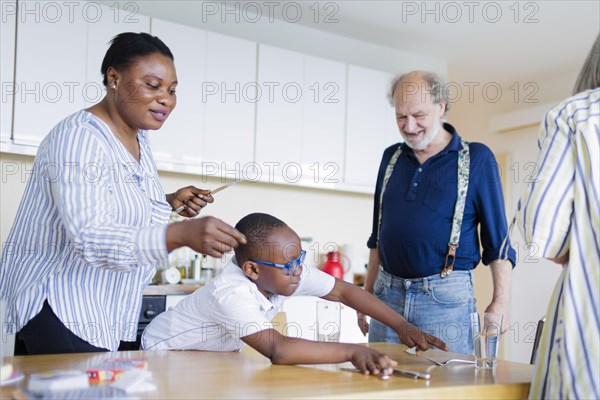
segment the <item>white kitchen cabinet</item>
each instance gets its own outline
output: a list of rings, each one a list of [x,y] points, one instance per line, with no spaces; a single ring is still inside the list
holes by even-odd
[[[366,186],[374,188],[381,159],[384,149],[401,140],[400,134],[396,125],[394,108],[390,104],[387,98],[387,94],[393,78],[391,74],[352,65],[348,66],[348,98],[346,124],[345,183]]]
[[[179,83],[177,90],[178,105],[159,131],[149,133],[154,155],[160,169],[232,178],[281,182],[306,186],[366,192],[373,189],[381,155],[384,148],[400,140],[395,124],[394,111],[385,98],[392,75],[385,73],[257,43],[141,15],[127,8],[121,10],[92,3],[23,1],[19,12],[25,13],[21,19],[8,16],[7,22],[2,24],[2,83],[10,82],[15,74],[17,94],[13,98],[3,90],[0,138],[8,144],[11,133],[15,144],[28,144],[13,149],[33,149],[55,124],[68,115],[97,102],[104,96],[100,66],[110,40],[118,33],[126,31],[148,31],[160,37],[173,51]],[[52,18],[51,10],[62,7],[62,18]],[[252,171],[251,164],[259,167],[259,171]],[[13,57],[17,68],[13,71]]]
[[[200,163],[202,156],[203,131],[204,121],[204,105],[202,101],[202,83],[205,79],[206,37],[206,32],[203,30],[158,19],[152,19],[151,33],[159,37],[172,50],[178,81],[177,92],[177,106],[159,131],[150,132],[150,140],[153,153],[157,160],[184,163]]]
[[[258,64],[259,64],[257,85],[260,89],[260,98],[257,103],[256,150],[256,161],[259,165],[263,173],[263,180],[272,178],[264,175],[274,171],[277,176],[283,176],[284,180],[296,179],[295,166],[300,166],[302,159],[302,124],[303,120],[302,109],[304,61],[304,54],[260,44]]]
[[[86,52],[87,22],[82,18],[80,13],[74,12],[72,19],[69,15],[69,9],[74,2],[51,2],[51,6],[39,1],[20,1],[17,20],[16,83],[18,88],[14,104],[14,121],[13,130],[15,143],[37,145],[58,122],[69,115],[83,108],[85,104],[80,85],[85,82],[86,72],[85,56]]]
[[[321,185],[337,184],[342,182],[344,165],[345,126],[346,86],[346,64],[311,56],[305,56],[304,86],[302,132],[302,160],[303,176]]]
[[[105,94],[100,67],[110,41],[117,33],[129,31],[137,32],[149,30],[149,17],[140,15],[127,8],[106,7],[93,3],[23,1],[19,4],[17,60],[14,133],[15,143],[37,145],[53,126],[66,116],[100,101]],[[2,30],[3,50],[5,40],[3,23]],[[40,67],[41,62],[45,64],[46,68]],[[3,82],[5,68],[3,63]]]
[[[344,64],[260,44],[259,49],[259,74],[258,83],[263,89],[263,95],[258,103],[257,112],[256,147],[256,161],[262,166],[276,162],[275,172],[286,182],[293,183],[302,179],[303,183],[320,185],[339,182],[343,168],[346,71]]]
[[[87,59],[86,78],[85,82],[82,86],[83,95],[87,107],[97,103],[103,98],[106,92],[105,88],[102,82],[103,78],[101,71],[102,62],[112,40],[117,34],[125,32],[149,32],[150,28],[150,18],[136,13],[131,8],[119,9],[114,6],[108,7],[98,5],[93,9],[95,18],[88,18],[87,47]]]
[[[0,141],[5,142],[11,138],[12,128],[13,98],[14,88],[14,62],[16,15],[16,0],[12,1],[2,1],[2,22],[0,26],[0,79],[2,99],[0,105]]]
[[[224,168],[228,171],[236,171],[236,179],[248,177],[243,175],[248,165],[254,161],[254,133],[256,98],[255,94],[256,84],[256,69],[257,43],[216,33],[207,32],[206,73],[202,93],[205,109],[204,140],[202,146],[203,161],[217,164],[220,169]]]

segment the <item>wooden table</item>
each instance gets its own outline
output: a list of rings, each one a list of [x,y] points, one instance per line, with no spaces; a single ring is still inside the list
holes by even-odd
[[[183,399],[200,398],[269,399],[292,398],[362,399],[367,398],[389,399],[406,398],[462,398],[495,398],[527,398],[532,372],[530,365],[499,360],[496,371],[476,370],[473,365],[433,366],[428,360],[403,353],[407,346],[385,343],[375,343],[368,345],[384,352],[399,362],[399,368],[431,373],[430,381],[393,376],[388,380],[381,380],[374,376],[365,376],[358,373],[342,371],[338,369],[349,364],[340,364],[305,366],[289,366],[271,365],[270,361],[249,347],[238,353],[199,352],[193,351],[130,352],[63,355],[6,357],[4,361],[13,363],[15,368],[28,374],[53,369],[84,369],[98,363],[108,357],[138,357],[146,359],[157,387],[156,391],[139,394],[139,398],[172,398]],[[26,388],[26,379],[17,384],[0,388],[0,398],[9,399],[17,387]],[[455,354],[432,350],[427,353],[436,359],[443,360]]]

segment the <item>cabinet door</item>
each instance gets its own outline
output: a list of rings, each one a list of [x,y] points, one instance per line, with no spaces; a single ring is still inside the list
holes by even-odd
[[[374,188],[381,157],[385,148],[401,140],[395,120],[395,112],[387,99],[387,95],[392,78],[391,74],[350,65],[348,69],[348,105],[347,110],[345,182],[349,184],[368,186]]]
[[[345,133],[346,79],[346,64],[310,56],[305,56],[305,66],[303,92],[302,149],[302,159],[303,177],[321,186],[341,183],[343,176]]]
[[[150,26],[150,18],[136,13],[130,9],[120,9],[113,6],[107,7],[96,5],[95,10],[96,16],[88,21],[87,52],[87,58],[86,81],[82,89],[85,103],[87,107],[97,103],[103,98],[106,93],[105,87],[102,82],[101,65],[103,60],[112,40],[117,34],[125,32],[149,32]]]
[[[257,105],[256,150],[256,161],[261,169],[262,180],[271,180],[271,171],[285,181],[294,181],[297,177],[302,159],[302,110],[304,58],[302,54],[260,44],[259,52],[258,86],[260,90],[260,98]]]
[[[15,44],[16,12],[16,0],[11,1],[2,1],[2,22],[0,25],[0,79],[2,99],[0,105],[0,141],[7,141],[11,138],[12,128],[13,98],[12,94],[17,87],[14,84],[14,66]]]
[[[204,142],[202,147],[203,161],[215,163],[228,171],[236,171],[236,178],[248,178],[242,175],[250,163],[254,161],[254,133],[256,98],[256,69],[257,43],[209,32],[207,36],[206,67],[206,80],[202,82],[203,88],[202,95],[205,106]]]
[[[74,2],[60,2],[20,1],[17,22],[16,81],[19,89],[15,98],[13,136],[16,143],[37,144],[45,137],[52,127],[69,115],[83,108],[85,104],[81,89],[81,83],[85,82],[86,70],[85,56],[86,52],[87,22],[82,18],[81,9],[73,11],[71,19],[70,10]]]
[[[151,147],[155,158],[160,161],[188,163],[197,163],[201,161],[201,155],[203,138],[204,108],[202,100],[202,83],[205,77],[206,32],[200,29],[152,18],[152,34],[157,36],[172,50],[178,81],[177,92],[177,103],[176,107],[161,129],[155,132],[150,132]]]

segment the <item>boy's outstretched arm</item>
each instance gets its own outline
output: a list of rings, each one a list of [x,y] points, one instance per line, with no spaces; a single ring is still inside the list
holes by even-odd
[[[271,360],[272,364],[308,364],[339,363],[349,361],[364,374],[370,374],[386,376],[392,374],[393,368],[397,363],[384,354],[363,345],[312,341],[284,336],[271,328],[240,338],[247,344]]]
[[[443,341],[432,335],[425,333],[412,324],[407,321],[400,315],[372,294],[358,287],[336,278],[334,287],[330,293],[323,297],[323,299],[340,302],[364,314],[366,314],[392,328],[397,332],[400,339],[403,343],[410,347],[417,346],[418,350],[426,350],[432,346],[447,351],[448,347]]]

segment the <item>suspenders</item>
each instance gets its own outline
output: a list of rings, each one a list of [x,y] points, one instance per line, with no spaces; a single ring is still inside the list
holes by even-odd
[[[461,229],[469,182],[470,166],[470,159],[469,144],[467,141],[461,140],[462,149],[458,152],[457,191],[457,197],[454,210],[452,228],[448,245],[448,249],[440,275],[443,279],[453,271],[456,254],[456,250],[459,244]],[[402,152],[400,145],[391,158],[385,172],[379,202],[378,227],[377,233],[379,242],[383,205],[383,197],[395,165]]]

